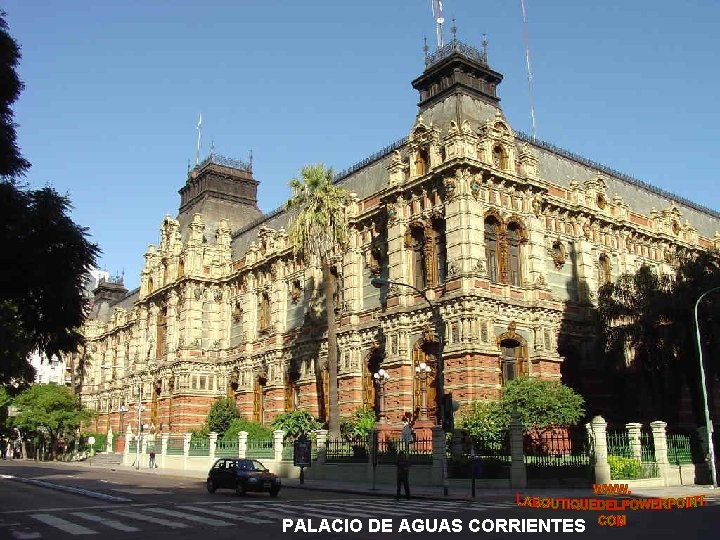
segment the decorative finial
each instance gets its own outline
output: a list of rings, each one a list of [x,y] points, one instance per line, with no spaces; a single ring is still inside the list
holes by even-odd
[[[455,19],[453,16],[452,22],[451,31],[453,42],[456,42],[457,40],[457,28],[455,23]]]
[[[424,36],[424,44],[423,48],[425,60],[427,61],[428,59],[429,47],[427,43],[427,38],[428,37]]]
[[[187,172],[189,173],[191,169],[191,163],[190,159],[188,159],[187,164]]]
[[[249,152],[249,161],[250,169],[252,172],[253,154],[252,149],[250,149]]]
[[[210,152],[211,157],[213,154],[214,156],[214,139],[211,139]]]
[[[483,34],[482,39],[482,57],[485,63],[489,62],[488,61],[487,50],[488,46],[488,42],[486,34]]]

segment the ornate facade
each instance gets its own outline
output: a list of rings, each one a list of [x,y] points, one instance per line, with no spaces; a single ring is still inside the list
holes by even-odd
[[[425,72],[412,84],[420,93],[419,113],[407,137],[338,176],[338,182],[354,194],[349,212],[352,228],[351,246],[333,268],[339,280],[335,300],[339,323],[339,392],[342,417],[362,405],[376,406],[372,374],[381,367],[391,374],[385,390],[388,419],[393,424],[420,407],[420,390],[414,368],[424,361],[432,367],[427,398],[431,415],[435,413],[437,337],[429,304],[409,287],[375,288],[369,282],[375,276],[415,286],[437,305],[444,328],[444,387],[459,402],[497,397],[504,382],[520,375],[558,379],[565,363],[591,372],[589,314],[598,286],[646,263],[668,273],[676,254],[720,246],[720,214],[514,131],[504,117],[495,91],[503,76],[489,68],[485,54],[454,40],[427,59]],[[293,256],[286,232],[291,216],[280,210],[262,216],[256,204],[257,184],[249,165],[213,155],[189,172],[177,218],[166,217],[161,224],[159,246],[149,246],[139,288],[129,293],[107,281],[98,288],[92,316],[85,325],[86,346],[72,361],[80,370],[83,401],[99,412],[98,427],[120,429],[119,405],[127,405],[133,425],[138,399],[144,404],[143,421],[163,431],[184,432],[201,424],[211,403],[219,396],[233,396],[245,416],[267,423],[280,412],[302,407],[321,417],[327,413],[326,347],[319,270],[305,266]]]

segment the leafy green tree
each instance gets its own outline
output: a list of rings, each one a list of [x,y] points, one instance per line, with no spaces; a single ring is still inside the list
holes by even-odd
[[[659,275],[648,266],[643,265],[634,275],[624,275],[619,277],[616,282],[605,285],[598,292],[598,310],[605,346],[607,369],[623,375],[620,384],[632,385],[626,395],[635,402],[626,401],[625,406],[635,410],[645,410],[650,416],[667,418],[664,397],[668,391],[668,377],[677,353],[676,343],[673,334],[674,305],[672,291],[672,276]]]
[[[517,411],[525,432],[540,431],[556,427],[566,427],[574,425],[581,420],[584,414],[584,399],[572,389],[558,381],[525,377],[521,377],[508,382],[503,390],[501,404],[504,414],[508,419],[513,411]]]
[[[272,438],[272,430],[260,423],[250,421],[244,418],[235,418],[225,433],[223,438],[227,440],[235,440],[240,432],[244,431],[248,433],[248,440],[267,440]]]
[[[13,121],[12,105],[17,99],[24,88],[23,84],[19,79],[16,71],[21,57],[20,47],[9,33],[4,11],[0,11],[0,178],[15,178],[23,175],[30,166],[29,162],[22,157],[16,142],[16,126]]]
[[[488,447],[494,447],[502,443],[510,423],[510,415],[504,410],[500,401],[473,401],[462,408],[459,412],[459,427],[468,431],[471,437],[476,440],[480,440]]]
[[[50,439],[50,449],[51,459],[54,458],[58,440],[61,435],[71,433],[93,417],[92,413],[81,405],[78,397],[67,387],[55,385],[33,385],[18,395],[14,401],[19,413],[11,420],[13,426],[28,434],[33,434],[39,431],[45,431]]]
[[[509,428],[513,411],[518,413],[525,433],[539,433],[552,428],[573,426],[581,420],[584,414],[584,399],[572,389],[558,381],[553,381],[534,378],[522,377],[508,382],[499,401],[472,402],[460,414],[460,425],[469,431],[473,437],[480,438],[487,443],[500,443]]]
[[[346,419],[341,422],[340,430],[343,438],[352,441],[358,438],[363,438],[367,436],[369,432],[375,425],[377,421],[377,417],[374,409],[365,407],[360,407],[353,412],[352,416]]]
[[[223,436],[235,419],[241,418],[234,399],[226,397],[221,397],[216,400],[211,407],[205,422],[205,426],[208,432],[216,432],[220,438]]]
[[[33,374],[27,358],[35,349],[50,357],[75,350],[83,341],[78,329],[84,320],[86,306],[82,296],[84,276],[94,265],[100,249],[87,239],[87,230],[74,223],[68,215],[71,208],[70,200],[48,187],[31,191],[17,184],[17,179],[25,174],[31,165],[20,155],[16,142],[15,126],[11,107],[23,89],[16,72],[21,50],[8,32],[4,11],[0,13],[0,243],[3,247],[3,259],[10,262],[0,268],[0,384],[11,382],[19,384],[32,382]]]
[[[289,238],[296,254],[300,255],[307,264],[321,267],[325,298],[325,309],[327,320],[328,349],[329,429],[331,435],[337,435],[339,431],[339,419],[337,381],[337,327],[334,298],[336,279],[331,268],[334,258],[342,255],[347,248],[349,233],[347,209],[351,202],[351,197],[349,192],[333,183],[333,171],[322,164],[303,166],[299,179],[295,178],[289,183],[294,193],[285,206],[288,211],[300,211],[291,222],[288,233]]]
[[[322,424],[315,419],[307,410],[297,410],[280,414],[275,417],[273,421],[273,429],[285,431],[285,439],[294,439],[298,437],[303,433],[309,436],[311,432],[321,428]]]

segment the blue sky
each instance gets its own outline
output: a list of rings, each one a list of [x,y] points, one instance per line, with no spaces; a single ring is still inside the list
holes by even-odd
[[[74,219],[89,230],[104,252],[99,265],[113,274],[124,271],[126,286],[136,287],[147,244],[156,243],[164,214],[176,215],[188,162],[195,159],[198,113],[203,115],[203,155],[208,153],[211,139],[218,153],[245,160],[252,149],[261,210],[270,212],[289,197],[288,182],[304,164],[321,161],[341,171],[408,133],[417,112],[417,95],[409,83],[423,71],[423,36],[435,48],[435,29],[429,0],[140,1],[4,0],[10,31],[22,46],[23,57],[19,72],[27,88],[14,107],[21,150],[34,165],[25,180],[34,187],[49,184],[72,198]],[[720,129],[717,25],[720,21],[720,3],[715,1],[611,0],[592,2],[565,0],[527,0],[538,138],[715,209],[720,209],[717,160]],[[444,0],[445,38],[450,39],[451,18],[455,16],[459,39],[479,47],[483,33],[489,39],[489,64],[506,77],[498,90],[505,115],[516,130],[531,131],[520,0]]]

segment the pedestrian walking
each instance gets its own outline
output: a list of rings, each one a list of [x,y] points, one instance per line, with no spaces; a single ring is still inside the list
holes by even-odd
[[[397,466],[397,482],[396,499],[400,499],[401,485],[404,489],[405,495],[407,499],[410,499],[409,478],[409,473],[410,463],[406,452],[402,451],[398,453]]]
[[[155,468],[157,467],[156,462],[156,454],[154,450],[152,450],[149,454],[149,468]]]

